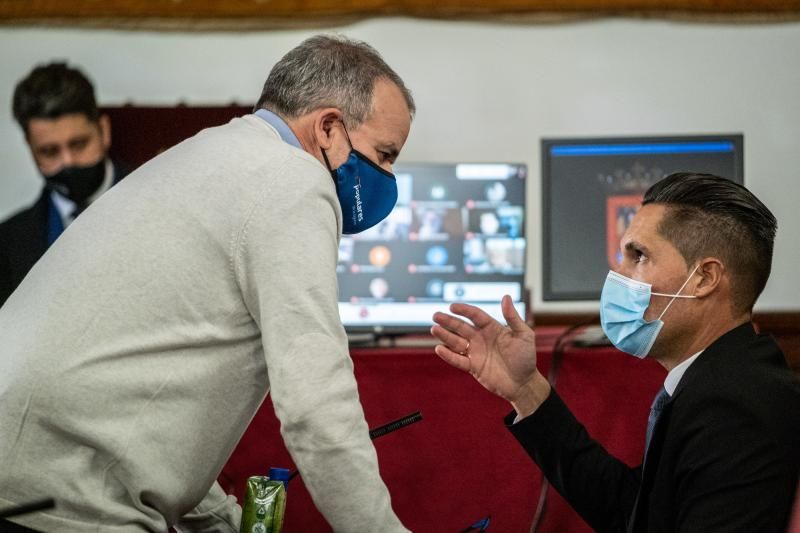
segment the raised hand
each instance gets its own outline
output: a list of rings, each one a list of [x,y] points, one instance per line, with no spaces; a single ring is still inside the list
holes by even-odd
[[[435,324],[431,330],[432,335],[442,343],[435,347],[436,354],[452,366],[470,373],[480,384],[493,393],[515,404],[530,393],[532,383],[546,381],[537,371],[536,360],[535,335],[518,314],[509,296],[504,296],[501,305],[508,327],[503,326],[479,308],[468,304],[456,303],[451,305],[450,311],[470,321],[444,313],[435,313],[433,317]]]

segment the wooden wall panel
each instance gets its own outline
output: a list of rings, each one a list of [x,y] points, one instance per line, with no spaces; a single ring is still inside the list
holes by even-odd
[[[800,376],[800,312],[765,312],[754,314],[753,321],[760,332],[772,335],[783,351],[789,365],[798,376]],[[533,318],[536,326],[548,326],[599,323],[599,318],[596,314],[584,313],[567,314],[546,313],[542,314],[536,314]]]
[[[0,4],[0,24],[42,24],[143,25],[174,22],[191,26],[203,21],[214,21],[221,25],[252,24],[257,21],[267,25],[313,25],[382,16],[404,16],[434,18],[481,18],[504,17],[508,20],[536,20],[536,16],[604,16],[608,15],[706,17],[746,17],[771,20],[800,19],[800,0],[435,0],[270,0],[172,0],[3,0]]]

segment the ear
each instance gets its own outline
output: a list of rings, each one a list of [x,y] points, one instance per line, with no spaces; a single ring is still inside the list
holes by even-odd
[[[330,107],[321,109],[316,111],[316,116],[313,122],[313,134],[320,148],[325,150],[329,150],[333,144],[333,140],[337,135],[341,134],[341,130],[335,126],[343,122],[343,113],[337,108]]]
[[[108,151],[111,145],[111,124],[110,119],[107,114],[103,114],[99,117],[98,122],[100,129],[102,141],[105,151]]]
[[[693,294],[699,298],[706,297],[717,290],[723,279],[727,274],[724,264],[718,258],[710,257],[701,260],[696,272],[700,276],[700,280],[695,288]]]

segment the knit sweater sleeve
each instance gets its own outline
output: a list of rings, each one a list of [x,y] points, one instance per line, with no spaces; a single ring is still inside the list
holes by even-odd
[[[388,490],[379,475],[376,452],[368,436],[368,429],[360,403],[345,334],[338,315],[336,270],[340,212],[331,178],[319,164],[295,158],[280,169],[280,180],[271,180],[255,203],[234,243],[234,269],[246,306],[260,327],[272,400],[285,443],[316,505],[335,531],[405,531],[392,510]]]
[[[238,533],[241,518],[241,508],[236,502],[236,498],[225,493],[219,484],[215,482],[201,503],[193,510],[182,517],[174,527],[179,533]]]

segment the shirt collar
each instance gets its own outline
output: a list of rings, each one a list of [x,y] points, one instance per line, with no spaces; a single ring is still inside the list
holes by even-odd
[[[52,191],[50,196],[55,207],[60,216],[65,227],[71,223],[73,219],[73,213],[76,208],[76,203],[55,191]],[[88,200],[88,204],[91,204],[111,187],[113,183],[114,172],[113,165],[108,157],[105,160],[105,172],[103,181],[98,189],[92,195]]]
[[[280,116],[266,109],[259,109],[254,113],[270,125],[275,128],[283,141],[299,149],[303,149],[297,137],[285,121]]]
[[[673,395],[682,377],[691,364],[702,354],[702,350],[701,350],[672,369],[668,373],[664,383],[664,388],[671,397]]]

